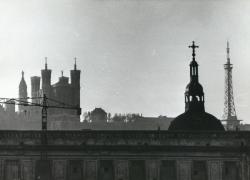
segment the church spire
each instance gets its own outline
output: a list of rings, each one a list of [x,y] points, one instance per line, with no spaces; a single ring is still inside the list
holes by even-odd
[[[199,84],[198,79],[198,64],[195,59],[196,58],[196,54],[195,49],[200,47],[194,44],[196,43],[193,41],[191,46],[187,46],[190,48],[192,48],[192,60],[190,64],[190,83],[187,85],[185,93],[185,110],[188,111],[197,112],[201,112],[205,111],[204,106],[204,95],[202,86]]]
[[[205,102],[204,98],[204,94],[202,85],[198,82],[198,64],[195,59],[196,58],[195,49],[199,47],[197,46],[196,46],[194,40],[189,48],[192,48],[192,60],[190,64],[190,77],[191,79],[186,88],[184,96],[185,96],[185,112],[182,114],[176,117],[171,123],[168,129],[170,131],[224,131],[224,128],[221,123],[217,118],[210,114],[205,112],[204,103]]]
[[[199,48],[199,46],[196,46],[194,41],[192,41],[192,45],[187,47],[192,48],[192,60],[190,64],[190,80],[193,81],[197,81],[198,83],[198,64],[195,59],[196,54],[195,51],[196,48]]]
[[[24,79],[24,71],[22,69],[22,79]]]

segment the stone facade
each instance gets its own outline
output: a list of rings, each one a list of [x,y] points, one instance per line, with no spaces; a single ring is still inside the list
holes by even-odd
[[[8,180],[19,179],[32,180],[36,179],[71,180],[135,180],[196,180],[246,180],[250,179],[250,163],[249,158],[250,136],[250,132],[179,132],[157,131],[91,131],[50,131],[43,133],[40,131],[0,131],[0,180]],[[41,140],[44,134],[47,138],[47,144],[41,144]],[[41,153],[47,153],[47,158],[41,161]]]

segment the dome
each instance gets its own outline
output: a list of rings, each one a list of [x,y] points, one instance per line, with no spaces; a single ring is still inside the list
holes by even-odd
[[[187,111],[186,112],[180,115],[173,120],[170,125],[168,130],[171,131],[215,131],[224,131],[224,128],[220,121],[217,118],[210,114],[205,112],[198,112],[200,113]]]
[[[202,95],[204,94],[202,85],[198,82],[193,81],[189,83],[186,87],[185,94],[194,95]]]

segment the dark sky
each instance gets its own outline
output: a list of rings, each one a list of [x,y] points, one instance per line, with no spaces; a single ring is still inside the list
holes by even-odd
[[[55,84],[63,69],[65,75],[69,76],[69,70],[73,68],[73,57],[77,57],[78,68],[82,70],[81,79],[81,105],[84,111],[91,110],[96,107],[101,107],[112,113],[118,112],[123,113],[128,112],[141,113],[146,116],[156,116],[160,115],[175,116],[184,111],[184,93],[185,87],[189,80],[189,70],[188,66],[191,59],[191,51],[188,47],[194,39],[200,47],[197,51],[197,60],[200,66],[200,81],[204,88],[206,104],[206,110],[219,118],[222,116],[224,103],[224,72],[223,65],[226,61],[226,41],[230,41],[231,53],[231,60],[234,65],[233,74],[234,91],[237,116],[247,122],[250,115],[250,31],[250,1],[223,0],[213,1],[197,0],[179,1],[171,0],[167,1],[155,0],[93,0],[89,1],[79,0],[10,0],[6,1],[0,0],[0,60],[1,64],[0,79],[1,84],[0,97],[17,97],[19,82],[21,78],[21,71],[25,70],[25,78],[28,84],[30,95],[30,76],[40,75],[40,71],[44,66],[44,57],[48,56],[48,65],[52,70],[52,79]]]

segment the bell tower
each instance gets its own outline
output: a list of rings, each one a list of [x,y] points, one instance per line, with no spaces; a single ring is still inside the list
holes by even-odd
[[[189,66],[190,66],[190,81],[188,85],[186,86],[185,97],[185,111],[196,112],[203,112],[205,111],[204,104],[204,95],[203,88],[199,82],[198,77],[198,64],[195,59],[196,54],[195,51],[196,48],[199,48],[199,46],[196,46],[194,41],[193,41],[191,46],[188,47],[191,48],[192,48],[192,60]]]
[[[80,77],[81,71],[77,69],[76,58],[74,58],[75,62],[74,67],[74,69],[70,71],[71,79],[71,85],[73,92],[73,105],[79,107],[80,107]]]
[[[52,70],[48,69],[47,61],[47,57],[45,57],[45,69],[43,69],[41,70],[42,82],[42,86],[43,94],[46,94],[47,98],[48,97],[50,96],[51,86],[51,71]]]
[[[22,75],[21,80],[19,86],[19,98],[21,101],[22,102],[25,104],[26,101],[27,103],[27,86],[26,82],[24,78],[24,73],[22,70]],[[18,108],[19,110],[19,112],[26,112],[26,110],[25,106],[20,105]]]

